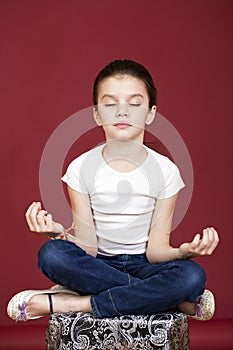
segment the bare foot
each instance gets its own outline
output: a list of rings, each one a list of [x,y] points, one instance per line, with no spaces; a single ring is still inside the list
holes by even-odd
[[[59,312],[63,313],[70,312],[76,312],[80,311],[85,312],[92,312],[90,301],[90,296],[81,296],[64,293],[58,293],[56,294],[52,294],[53,310],[55,312]],[[47,294],[39,294],[35,295],[30,299],[26,308],[26,313],[30,318],[38,316],[45,316],[50,314],[49,299]]]
[[[179,310],[184,313],[188,315],[192,316],[196,315],[197,307],[197,305],[195,301],[194,303],[188,302],[183,302],[182,304],[178,305]]]

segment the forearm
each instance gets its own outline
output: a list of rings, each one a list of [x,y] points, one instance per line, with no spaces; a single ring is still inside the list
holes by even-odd
[[[74,236],[69,235],[67,238],[70,241],[74,243],[79,247],[85,251],[88,254],[94,257],[96,257],[98,251],[97,249],[97,245],[90,245],[89,243],[85,242]]]
[[[68,235],[68,240],[71,240],[88,254],[94,256],[94,258],[97,254],[98,249],[97,248],[97,240],[95,228],[93,225],[84,223],[79,220],[79,222],[74,223],[74,235]]]
[[[189,258],[192,256],[188,257],[187,257],[183,254],[181,252],[179,248],[175,248],[169,245],[167,246],[161,246],[154,248],[156,249],[151,249],[149,246],[146,252],[146,255],[149,262],[163,262],[167,261],[183,259]]]
[[[73,221],[74,235],[75,239],[74,240],[77,245],[84,250],[89,254],[95,257],[97,254],[97,240],[95,228],[91,206],[90,201],[88,194],[80,193],[74,190],[68,186],[68,191],[70,198],[72,210],[73,217]]]
[[[97,254],[97,243],[95,231],[93,227],[89,227],[89,229],[87,232],[83,232],[83,230],[78,230],[76,226],[73,224],[70,228],[66,229],[60,224],[59,223],[59,227],[56,227],[56,232],[48,232],[47,234],[50,239],[59,239],[66,240],[70,241],[74,243],[86,252],[86,253],[95,257]],[[71,230],[73,230],[73,234],[70,233]]]

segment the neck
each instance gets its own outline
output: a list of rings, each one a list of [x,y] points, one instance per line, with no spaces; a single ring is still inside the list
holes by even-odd
[[[147,152],[143,144],[130,140],[115,139],[117,140],[108,140],[104,148],[103,152],[103,156],[105,160],[109,165],[117,170],[122,171],[129,171],[134,169],[140,166],[145,160],[147,156]]]

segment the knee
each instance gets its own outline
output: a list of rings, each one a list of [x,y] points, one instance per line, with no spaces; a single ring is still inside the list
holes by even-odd
[[[55,240],[51,240],[51,241],[46,242],[40,249],[38,253],[38,266],[42,272],[46,266],[46,265],[51,264],[53,264],[54,261],[53,261],[55,257],[56,247],[57,244]]]
[[[45,273],[51,265],[54,268],[59,268],[59,267],[61,263],[64,259],[64,251],[67,249],[65,248],[68,242],[69,245],[70,242],[59,240],[51,240],[47,242],[40,248],[40,249],[38,253],[38,266],[41,271]]]
[[[185,284],[190,291],[198,290],[203,291],[205,287],[206,281],[206,274],[203,268],[197,263],[191,260],[186,260],[184,266],[184,274]]]

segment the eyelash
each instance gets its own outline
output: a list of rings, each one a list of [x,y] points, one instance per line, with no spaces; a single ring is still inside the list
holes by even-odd
[[[107,107],[115,106],[117,104],[115,103],[108,103],[110,104],[105,104],[106,108]],[[140,106],[140,103],[131,103],[128,105],[133,106],[137,107]]]

